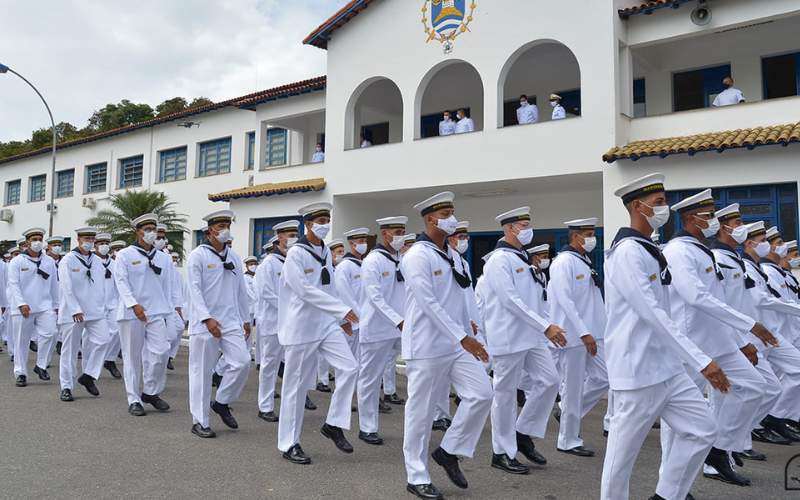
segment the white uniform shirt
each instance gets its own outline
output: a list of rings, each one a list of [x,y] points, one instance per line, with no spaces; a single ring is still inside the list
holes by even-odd
[[[725,106],[738,104],[742,101],[744,101],[744,95],[739,89],[730,88],[723,91],[717,95],[713,102],[712,106]]]
[[[800,312],[796,304],[785,302],[780,298],[774,296],[770,288],[780,295],[770,282],[768,287],[769,276],[745,253],[744,261],[749,276],[753,278],[755,286],[749,290],[751,300],[756,308],[756,319],[761,323],[778,339],[782,338],[792,342],[797,336],[791,324],[791,314]],[[757,347],[762,348],[764,344],[760,343],[753,343]]]
[[[401,267],[389,258],[399,262],[400,256],[387,250],[383,245],[378,245],[370,251],[364,259],[361,270],[363,274],[364,299],[362,307],[360,338],[360,343],[369,343],[401,338],[401,331],[396,327],[404,320],[406,293],[406,282],[397,282],[397,272],[402,272]]]
[[[717,276],[714,261],[697,245],[703,245],[698,240],[684,231],[678,231],[665,247],[664,254],[669,262],[672,271],[673,281],[669,288],[672,317],[682,332],[709,356],[713,358],[732,353],[746,345],[742,335],[752,329],[756,321],[752,318],[736,311],[726,303],[723,285]]]
[[[257,286],[255,282],[255,274],[252,275],[246,272],[243,275],[243,279],[245,283],[247,293],[249,300],[249,316],[248,321],[252,320],[255,314],[257,303]]]
[[[277,327],[278,321],[280,278],[285,256],[280,250],[276,249],[268,255],[257,268],[255,282],[257,289],[257,301],[256,318],[259,335],[277,335]]]
[[[456,130],[456,126],[455,122],[451,119],[447,119],[439,122],[439,136],[443,136],[455,134]]]
[[[553,109],[551,117],[552,120],[554,120],[566,118],[566,113],[564,107],[559,104],[557,104]]]
[[[172,302],[172,286],[170,269],[172,261],[170,257],[152,247],[149,253],[142,248],[136,243],[117,252],[114,275],[119,297],[117,320],[138,320],[132,309],[134,305],[139,304],[146,309],[145,314],[149,320],[155,317],[166,317],[173,311]],[[157,275],[149,265],[148,256],[152,257],[152,264],[161,269],[161,274]]]
[[[320,151],[313,153],[312,159],[312,163],[324,162],[325,160],[325,153]]]
[[[468,310],[470,320],[476,324],[478,332],[482,334],[485,333],[484,322],[477,305],[477,298],[475,294],[475,291],[471,285],[463,289]],[[464,274],[469,278],[470,283],[474,283],[468,263],[461,254],[462,266],[465,272]]]
[[[8,299],[6,291],[8,284],[8,270],[7,265],[4,261],[0,261],[0,307],[7,308],[9,304],[8,303]]]
[[[709,246],[716,257],[720,270],[724,277],[722,284],[726,303],[735,310],[757,320],[759,316],[751,295],[746,286],[748,279],[747,271],[743,262],[733,248],[716,240]],[[760,342],[751,332],[738,332],[745,342],[758,346]]]
[[[337,292],[330,251],[324,245],[316,247],[307,242],[307,238],[303,237],[288,250],[285,262],[281,273],[279,295],[278,333],[280,343],[285,346],[305,344],[323,340],[328,335],[340,329],[340,323],[351,309],[339,300]],[[323,265],[304,248],[309,248],[324,261],[330,277],[330,282],[326,285],[322,285],[322,275]]]
[[[487,286],[483,298],[487,345],[487,352],[492,355],[504,355],[528,350],[547,340],[544,334],[551,324],[542,316],[542,294],[535,289],[535,283],[526,253],[501,243],[496,250],[492,252],[486,262],[483,278]]]
[[[792,293],[788,286],[787,279],[784,273],[786,272],[779,266],[766,259],[762,259],[759,263],[759,267],[768,278],[767,282],[780,296],[777,300],[789,305],[796,305],[790,294]],[[800,333],[794,327],[795,323],[791,316],[787,315],[785,310],[780,312],[776,311],[776,315],[779,323],[778,331],[784,338],[793,343],[798,337]]]
[[[212,318],[220,323],[221,332],[240,330],[245,323],[250,323],[250,299],[248,295],[247,286],[242,278],[243,271],[238,254],[230,248],[224,248],[222,254],[218,254],[214,248],[204,243],[190,252],[187,263],[187,282],[192,305],[189,322],[189,335],[207,332],[207,327],[202,321]]]
[[[522,104],[517,108],[516,113],[519,124],[523,124],[534,123],[539,121],[538,107],[534,104],[526,103]]]
[[[608,309],[608,321],[604,344],[610,386],[612,390],[631,390],[645,388],[662,382],[687,371],[696,373],[702,371],[712,360],[697,347],[678,327],[670,317],[670,299],[668,291],[673,285],[662,285],[661,270],[657,259],[635,240],[655,246],[648,238],[632,229],[624,228],[619,233],[612,248],[606,252],[605,267],[605,285]]]
[[[362,262],[350,253],[344,256],[342,261],[336,266],[334,275],[336,280],[336,286],[339,297],[342,302],[353,310],[363,321],[361,308],[365,298],[363,287],[362,268]],[[353,329],[358,329],[361,325],[358,323],[352,323]]]
[[[85,256],[76,251],[70,251],[61,260],[58,270],[58,274],[61,293],[58,320],[58,324],[68,324],[73,322],[73,316],[80,313],[84,314],[84,321],[90,321],[104,319],[106,311],[105,289],[106,285],[105,270],[99,257],[92,253]],[[87,275],[87,271],[91,273],[91,278]],[[89,268],[84,265],[81,260],[87,264]]]
[[[469,132],[474,132],[474,123],[471,118],[465,117],[457,122],[455,132],[457,134]]]
[[[102,267],[101,274],[102,272],[102,280],[104,285],[105,299],[106,306],[105,307],[106,313],[113,311],[117,311],[118,307],[118,294],[114,277],[114,272],[116,261],[110,257],[107,256],[104,258],[98,255],[94,256],[99,259]],[[111,275],[107,278],[107,271]]]
[[[601,292],[594,282],[590,260],[565,246],[552,262],[550,269],[550,282],[548,286],[548,297],[550,305],[550,322],[566,330],[565,336],[568,342],[566,348],[583,346],[582,337],[592,335],[596,341],[603,341],[607,320]]]
[[[177,268],[173,264],[172,271],[172,302],[173,309],[178,308],[183,309],[186,301],[186,285],[182,275]],[[188,311],[182,311],[183,317],[187,318]]]
[[[369,141],[365,139],[361,144],[360,147],[363,148],[372,146],[372,143]]]
[[[10,304],[10,315],[15,316],[22,315],[18,307],[28,305],[31,313],[36,313],[58,309],[59,305],[59,285],[54,261],[42,253],[36,260],[25,251],[11,260],[8,266],[8,300]],[[37,271],[37,262],[41,271],[50,276],[45,280]]]

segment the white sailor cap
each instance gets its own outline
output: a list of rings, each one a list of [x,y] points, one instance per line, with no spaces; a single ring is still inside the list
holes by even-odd
[[[798,251],[798,247],[797,240],[791,240],[793,241],[785,242],[785,245],[789,246],[788,247],[788,252]]]
[[[716,212],[716,217],[719,219],[720,223],[739,217],[741,217],[740,209],[740,205],[738,203],[734,203]]]
[[[268,242],[269,245],[273,245],[277,243],[279,238],[278,239],[278,235],[276,234],[269,239]]]
[[[142,226],[150,224],[153,225],[158,225],[158,215],[154,213],[149,213],[140,216],[136,218],[132,222],[132,226],[137,229],[141,228]]]
[[[16,247],[12,247],[9,251],[10,254],[18,253],[22,252],[21,251],[19,247],[20,246],[14,246]]]
[[[614,193],[615,196],[622,198],[623,204],[626,204],[636,199],[656,193],[665,191],[664,181],[666,176],[662,173],[657,172],[645,176],[630,182],[616,189]]]
[[[257,257],[253,256],[248,256],[242,261],[245,263],[252,262],[256,262],[258,261]]]
[[[554,94],[550,94],[549,100],[551,101],[558,100],[562,99],[560,95],[553,93]]]
[[[123,248],[126,246],[126,242],[121,240],[115,240],[110,243],[111,250],[112,249]]]
[[[594,230],[598,219],[596,218],[588,218],[584,219],[577,219],[565,222],[563,223],[571,230]]]
[[[397,216],[393,217],[388,217],[375,220],[378,223],[381,230],[398,229],[405,229],[406,225],[408,221],[408,217],[402,216]]]
[[[414,206],[415,210],[419,211],[421,216],[424,216],[435,211],[448,208],[454,208],[454,194],[448,190],[435,195],[421,202]]]
[[[290,232],[297,232],[299,229],[300,221],[294,220],[288,220],[275,225],[272,229],[277,232],[275,234],[280,234]]]
[[[167,249],[170,251],[172,251],[174,249],[173,245],[167,245]]]
[[[690,211],[703,208],[708,209],[708,211],[715,211],[711,188],[689,197],[673,205],[670,209],[680,214]]]
[[[660,235],[658,231],[656,230],[651,234],[650,238],[653,243],[659,243],[660,239]]]
[[[530,220],[530,207],[524,206],[525,207],[520,207],[497,216],[495,219],[502,226],[512,223],[525,220]]]
[[[416,241],[416,234],[414,233],[410,233],[412,234],[406,234],[404,237],[404,242],[412,242],[412,243]]]
[[[76,229],[75,232],[76,232],[78,237],[91,236],[96,236],[99,230],[95,227],[87,226],[88,227],[84,227]]]
[[[57,244],[61,244],[63,242],[64,238],[61,236],[51,236],[44,241],[49,245]]]
[[[369,228],[356,228],[358,229],[353,229],[344,233],[345,239],[349,241],[362,238],[366,238],[368,236]]]
[[[549,251],[550,245],[545,243],[545,244],[540,245],[531,247],[526,249],[527,252],[532,255],[544,254],[548,254],[549,256]]]
[[[766,234],[765,226],[763,221],[759,221],[746,225],[747,231],[747,238],[751,239],[760,235]]]
[[[221,210],[212,213],[202,218],[210,226],[217,223],[231,223],[234,215],[231,210]]]
[[[330,250],[336,249],[336,248],[345,246],[344,245],[344,241],[341,239],[335,239],[328,243],[327,245]]]
[[[332,204],[328,202],[313,202],[315,203],[308,204],[300,208],[298,212],[303,218],[303,222],[313,220],[320,217],[331,217]]]
[[[106,243],[110,243],[111,239],[111,235],[107,233],[101,233],[96,235],[96,239],[95,242],[98,243],[104,242]]]
[[[21,241],[24,241],[29,238],[35,236],[40,236],[44,237],[45,233],[45,229],[36,227],[35,228],[31,228],[26,230],[22,234],[25,238]]]
[[[4,258],[8,258],[12,255],[9,253],[5,253],[4,256]]]
[[[766,231],[767,241],[771,242],[777,239],[780,239],[781,237],[780,233],[777,227],[773,226],[774,227],[771,227]]]
[[[470,224],[469,221],[459,221],[457,225],[455,230],[451,236],[457,236],[460,234],[466,234],[468,233],[468,229]]]
[[[176,252],[171,252],[171,254],[170,254],[172,258],[179,258],[179,254]]]
[[[18,245],[20,245],[26,241],[26,238],[24,237],[20,238],[16,241],[17,246]]]
[[[157,232],[166,232],[167,230],[167,226],[164,224],[157,224]]]

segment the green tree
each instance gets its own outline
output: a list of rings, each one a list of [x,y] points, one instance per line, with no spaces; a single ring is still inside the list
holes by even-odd
[[[156,117],[161,117],[185,111],[189,105],[184,97],[174,97],[163,102],[156,107]]]
[[[201,96],[201,97],[196,98],[189,104],[187,109],[194,109],[196,108],[213,104],[213,101],[205,97]]]
[[[155,115],[153,109],[147,104],[138,104],[134,103],[124,98],[119,104],[108,103],[105,107],[95,111],[89,119],[89,128],[96,133],[101,133],[152,119]]]
[[[129,190],[118,194],[112,194],[109,199],[110,207],[98,211],[97,215],[86,220],[87,225],[97,227],[103,232],[111,234],[113,240],[123,240],[130,244],[138,240],[131,224],[132,220],[147,213],[154,213],[158,215],[160,223],[167,225],[167,232],[184,234],[189,230],[186,226],[187,216],[176,210],[176,202],[170,200],[164,193],[146,190],[138,191]],[[184,253],[183,240],[175,239],[168,242],[173,246],[173,250],[183,257]]]

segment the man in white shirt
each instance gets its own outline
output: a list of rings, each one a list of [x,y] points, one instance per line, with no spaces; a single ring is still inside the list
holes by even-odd
[[[318,359],[318,382],[316,387],[316,391],[330,393],[329,381],[332,380],[330,372],[331,366],[324,357],[320,356]],[[326,245],[330,251],[335,272],[345,255],[344,246],[344,241],[341,239],[334,239]],[[356,314],[358,314],[357,310],[353,309]],[[353,335],[345,334],[347,337]]]
[[[360,136],[360,147],[363,148],[370,147],[373,145],[372,144],[369,140],[368,141],[362,133]]]
[[[439,135],[442,136],[451,135],[455,134],[456,128],[456,124],[451,118],[451,112],[447,109],[443,114],[443,120],[439,122]]]
[[[172,284],[172,295],[171,299],[172,311],[167,318],[167,336],[170,347],[169,355],[167,363],[167,370],[174,370],[172,362],[180,343],[180,337],[184,330],[184,319],[182,313],[182,287],[179,281],[183,280],[175,266],[169,266],[164,271],[167,273]],[[169,247],[166,233],[168,228],[166,224],[157,224],[157,237],[153,245],[156,250],[165,253],[169,255]]]
[[[474,123],[472,119],[467,117],[466,114],[465,109],[457,109],[457,114],[458,120],[456,124],[455,133],[457,134],[471,132],[475,131]]]
[[[556,120],[566,118],[566,114],[565,110],[561,104],[561,96],[557,94],[551,94],[549,100],[551,105],[553,109],[551,117],[552,120]]]
[[[119,295],[117,289],[114,275],[117,253],[127,246],[125,242],[121,240],[116,240],[109,243],[108,256],[102,261],[104,266],[111,274],[110,283],[106,279],[106,294],[107,308],[106,319],[108,326],[110,336],[110,340],[106,350],[104,367],[115,379],[123,378],[116,365],[116,361],[120,355],[121,351],[121,345],[117,319]],[[98,250],[104,244],[96,244]]]
[[[529,104],[527,95],[523,94],[520,97],[520,107],[516,111],[518,122],[520,124],[536,123],[539,119],[538,108],[536,104]]]
[[[257,302],[257,291],[255,281],[255,274],[258,264],[258,258],[254,256],[248,256],[243,260],[244,268],[243,276],[250,301],[249,320],[251,327],[251,334],[246,341],[248,354],[252,351],[255,343],[255,360],[259,360],[259,348],[255,340],[254,329],[255,313]]]
[[[337,291],[342,302],[353,310],[363,320],[361,306],[364,300],[364,295],[362,265],[362,257],[367,251],[367,228],[359,228],[345,232],[344,236],[349,252],[346,252],[339,264],[335,268],[335,277]],[[353,334],[344,336],[360,368],[359,339],[360,323],[354,323],[352,326]]]
[[[733,79],[730,77],[726,77],[723,81],[724,90],[716,96],[712,104],[713,106],[718,107],[739,104],[744,103],[745,99],[743,94],[740,90],[733,88]]]
[[[325,154],[323,150],[323,147],[321,143],[317,143],[315,152],[312,156],[312,158],[311,162],[314,163],[324,162],[325,160]]]
[[[401,256],[405,255],[405,254],[413,245],[416,241],[416,234],[414,233],[404,235],[404,245],[400,252]]]
[[[62,246],[64,238],[61,236],[52,236],[46,239],[45,238],[46,251],[46,255],[50,257],[54,260],[57,271],[62,257]],[[62,332],[61,325],[57,324],[58,334],[57,332],[56,352],[61,356],[62,340]]]

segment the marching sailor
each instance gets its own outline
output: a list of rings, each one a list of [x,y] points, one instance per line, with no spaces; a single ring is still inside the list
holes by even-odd
[[[336,281],[336,286],[340,299],[363,319],[360,309],[364,299],[362,264],[362,259],[367,251],[367,228],[360,228],[343,233],[349,250],[337,266],[334,274]],[[345,337],[357,362],[359,361],[359,323],[353,323],[353,335]]]
[[[329,381],[331,380],[330,371],[331,366],[323,356],[318,357],[318,372],[317,376],[318,380],[316,390],[322,392],[330,393]],[[344,247],[344,241],[341,239],[335,239],[326,245],[331,253],[333,263],[334,271],[343,260],[345,254]],[[356,308],[352,310],[358,314]],[[344,336],[351,336],[349,333]],[[347,345],[351,345],[349,341]],[[355,334],[355,329],[352,333]]]
[[[173,301],[174,309],[170,316],[171,321],[168,321],[168,334],[174,331],[173,335],[170,340],[170,351],[167,366],[168,370],[174,370],[173,361],[176,357],[179,349],[182,336],[186,327],[186,319],[182,313],[189,310],[185,305],[187,301],[187,287],[182,274],[177,269],[180,256],[177,252],[169,252],[173,262],[172,282],[173,290]]]
[[[255,341],[254,330],[255,312],[257,301],[257,294],[255,280],[255,274],[258,264],[258,258],[254,256],[249,256],[243,260],[244,270],[243,276],[250,301],[250,311],[249,320],[251,327],[251,335],[246,341],[248,353],[250,353],[255,343],[255,360],[259,360],[259,348]]]
[[[108,257],[101,261],[104,267],[104,281],[111,272],[110,281],[106,280],[106,319],[108,326],[110,338],[106,351],[104,367],[116,379],[123,378],[116,365],[116,361],[121,353],[121,345],[117,317],[119,296],[114,275],[117,253],[126,246],[126,242],[119,240],[110,242],[109,246]],[[99,251],[104,245],[96,241],[96,246]],[[102,233],[99,237],[105,237]]]
[[[416,234],[414,233],[404,235],[404,245],[400,252],[401,256],[404,256],[407,251],[411,248],[416,241]]]

